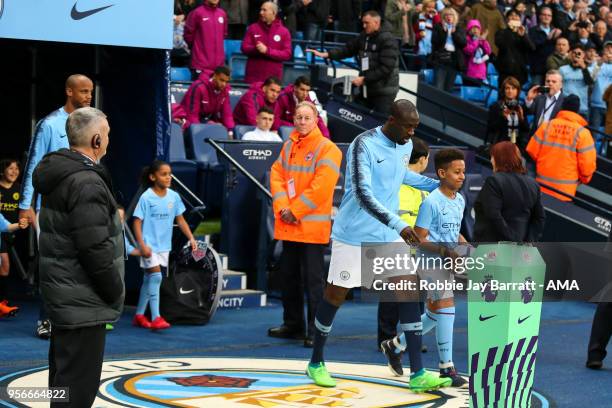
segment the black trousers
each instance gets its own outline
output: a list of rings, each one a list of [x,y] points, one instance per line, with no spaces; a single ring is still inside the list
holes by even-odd
[[[81,408],[91,407],[95,399],[99,387],[104,351],[106,331],[104,325],[73,329],[62,329],[53,327],[50,343],[49,354],[49,387],[69,387],[69,403],[56,402],[51,403],[51,407],[64,408],[70,407]]]
[[[588,349],[588,361],[601,361],[607,356],[606,347],[612,335],[612,302],[606,302],[604,303],[599,303],[596,310],[593,321],[591,334]]]
[[[370,109],[383,115],[388,115],[390,112],[390,108],[395,99],[396,95],[387,95],[373,96],[369,96],[365,98],[360,94],[356,101]]]
[[[325,245],[283,241],[283,249],[280,261],[280,270],[282,277],[282,285],[283,319],[285,325],[297,331],[304,331],[305,327],[304,314],[304,291],[306,292],[307,302],[307,333],[313,336],[315,332],[314,321],[316,310],[323,296],[325,274],[324,267],[324,253]]]

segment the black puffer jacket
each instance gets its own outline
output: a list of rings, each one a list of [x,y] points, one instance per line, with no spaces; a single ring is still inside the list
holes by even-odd
[[[380,30],[370,35],[366,35],[365,32],[361,32],[359,36],[349,40],[343,48],[329,50],[329,58],[336,60],[340,60],[353,56],[357,57],[361,69],[361,60],[366,52],[369,59],[369,69],[365,71],[360,71],[360,75],[365,76],[365,84],[367,87],[367,94],[370,96],[389,95],[395,95],[399,90],[399,55],[398,42],[390,30],[391,28],[389,24],[384,22]]]
[[[69,329],[98,325],[118,320],[122,310],[125,291],[123,279],[124,275],[124,241],[121,223],[117,210],[117,204],[112,193],[110,177],[104,167],[95,164],[79,153],[64,149],[45,156],[33,173],[33,186],[42,196],[39,249],[40,287],[45,306],[53,325],[60,328]]]

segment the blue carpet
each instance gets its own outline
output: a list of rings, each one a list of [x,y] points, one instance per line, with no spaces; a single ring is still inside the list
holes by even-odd
[[[226,310],[219,311],[212,322],[205,326],[177,326],[166,331],[154,333],[131,326],[132,310],[128,310],[107,337],[106,359],[169,356],[213,356],[303,359],[306,363],[311,351],[302,347],[301,342],[272,339],[266,336],[267,329],[280,323],[282,316],[282,307],[273,299],[271,305],[260,309]],[[560,407],[588,406],[593,407],[608,407],[612,398],[612,368],[605,368],[599,372],[586,369],[584,365],[594,306],[586,303],[560,302],[544,303],[534,387]],[[326,360],[383,364],[384,360],[376,348],[376,305],[349,301],[339,311],[325,352]],[[36,303],[22,304],[19,316],[11,319],[0,319],[0,375],[24,369],[47,365],[48,342],[33,337],[34,324],[39,312]],[[467,373],[467,323],[465,298],[459,298],[457,304],[457,317],[455,325],[454,359],[459,371]],[[423,338],[430,351],[423,355],[425,365],[430,368],[437,368],[437,355],[434,334],[429,334]]]

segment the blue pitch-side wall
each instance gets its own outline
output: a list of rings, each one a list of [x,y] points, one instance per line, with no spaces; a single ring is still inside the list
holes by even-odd
[[[172,24],[173,2],[169,0],[149,0],[145,1],[131,0],[0,0],[0,37],[8,38],[109,45],[149,48],[172,49]]]

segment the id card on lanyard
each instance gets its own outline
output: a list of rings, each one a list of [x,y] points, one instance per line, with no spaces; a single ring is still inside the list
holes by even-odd
[[[365,71],[369,70],[369,56],[367,51],[368,47],[368,37],[366,37],[364,49],[362,52],[361,61],[361,71]]]
[[[293,199],[296,195],[295,182],[294,178],[292,178],[287,181],[287,192],[289,199]]]

